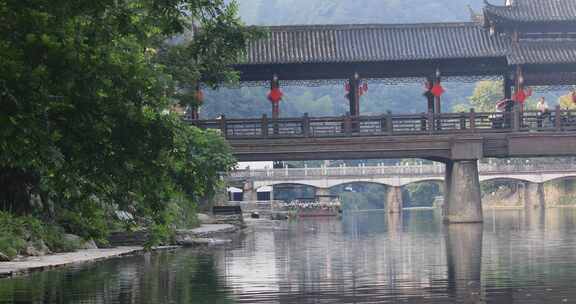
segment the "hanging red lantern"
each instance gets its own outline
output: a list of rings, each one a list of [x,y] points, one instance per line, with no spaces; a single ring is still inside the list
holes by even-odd
[[[436,97],[440,97],[445,91],[443,87],[441,86],[440,82],[437,82],[430,90],[431,93]]]
[[[516,92],[516,94],[514,96],[514,100],[520,103],[524,103],[528,96],[524,90],[523,89]]]
[[[277,103],[282,99],[283,95],[282,91],[278,88],[277,87],[272,89],[271,90],[268,95],[268,98],[271,102],[276,103]]]

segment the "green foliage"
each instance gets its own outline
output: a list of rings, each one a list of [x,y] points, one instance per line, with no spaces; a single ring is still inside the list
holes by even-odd
[[[496,103],[504,98],[503,89],[503,85],[501,81],[481,81],[477,83],[472,96],[469,99],[472,107],[478,112],[494,112],[495,110]]]
[[[232,81],[238,76],[227,66],[238,58],[247,40],[258,35],[243,27],[236,15],[236,4],[221,0],[210,1],[190,0],[162,1],[135,0],[131,1],[56,1],[40,0],[22,1],[0,0],[0,108],[0,209],[17,211],[21,214],[35,213],[60,223],[66,230],[87,237],[103,238],[107,230],[105,219],[112,210],[127,210],[145,222],[153,221],[156,226],[169,227],[170,216],[167,206],[174,196],[183,195],[192,204],[211,192],[220,172],[229,170],[234,162],[224,141],[215,133],[201,131],[186,125],[168,111],[176,103],[191,104],[188,84],[196,83],[202,78],[213,87],[221,81]],[[35,196],[39,198],[40,204],[33,204]],[[186,35],[192,35],[193,39],[185,40]]]
[[[559,105],[560,105],[562,109],[569,109],[573,110],[576,109],[576,103],[573,102],[572,97],[572,93],[560,97],[559,100]]]
[[[440,189],[440,185],[436,182],[420,182],[416,183],[410,184],[405,187],[409,196],[409,200],[411,207],[424,206],[432,206],[435,198],[441,194]]]
[[[345,210],[360,210],[381,209],[385,208],[386,187],[380,184],[364,183],[353,183],[337,186],[331,189],[331,193],[341,197],[342,207]],[[353,192],[345,191],[346,187],[350,191],[350,187]]]
[[[79,248],[80,244],[67,240],[63,237],[64,233],[64,229],[55,225],[45,223],[31,216],[15,216],[7,212],[0,211],[0,251],[11,257],[21,253],[29,243],[34,245],[43,241],[50,250],[54,252],[63,252],[72,251]]]

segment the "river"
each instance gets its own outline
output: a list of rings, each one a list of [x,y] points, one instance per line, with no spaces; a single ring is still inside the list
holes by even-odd
[[[259,223],[241,239],[227,247],[199,251],[186,249],[116,259],[40,273],[25,277],[0,281],[0,303],[311,303],[576,303],[576,209],[552,209],[545,212],[501,211],[486,211],[484,225],[475,224],[444,226],[437,211],[409,211],[400,216],[391,216],[379,211],[347,214],[341,219],[307,220],[293,223],[277,222]]]

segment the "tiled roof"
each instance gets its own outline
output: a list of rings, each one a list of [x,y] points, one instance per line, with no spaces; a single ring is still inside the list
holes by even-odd
[[[576,40],[541,40],[539,41],[522,41],[517,45],[512,47],[508,56],[508,62],[513,65],[518,64],[553,64],[576,63]]]
[[[511,6],[497,6],[486,3],[485,13],[489,19],[498,22],[506,21],[519,22],[549,22],[553,21],[558,22],[576,22],[576,0],[515,0]]]
[[[320,25],[267,27],[269,38],[252,41],[247,50],[247,58],[242,64],[256,65],[261,64],[317,63],[344,63],[378,61],[398,61],[473,58],[504,57],[509,44],[509,39],[496,35],[492,36],[483,28],[476,23],[444,23],[442,24],[374,25]]]

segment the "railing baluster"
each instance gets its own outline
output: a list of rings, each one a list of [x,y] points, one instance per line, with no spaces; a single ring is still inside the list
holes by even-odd
[[[394,129],[392,113],[389,109],[386,114],[386,133],[390,135],[392,135],[394,131]]]
[[[560,105],[557,105],[555,109],[555,127],[556,131],[561,131],[562,127],[562,122],[561,117],[562,113]]]
[[[266,114],[264,114],[262,115],[261,128],[261,135],[264,137],[268,137],[268,119]]]
[[[352,123],[350,113],[346,113],[346,115],[344,118],[344,132],[346,135],[347,136],[351,136],[352,128]]]
[[[228,137],[227,130],[227,124],[225,115],[223,113],[220,118],[220,130],[223,137],[226,138]]]
[[[519,109],[515,109],[512,113],[513,117],[513,131],[519,131],[521,124],[521,118],[520,111],[517,110]]]
[[[309,113],[305,113],[303,117],[302,124],[302,132],[304,137],[310,137],[310,120],[308,114]]]
[[[435,127],[434,126],[434,113],[430,112],[427,113],[428,127],[428,131],[431,135],[433,132]]]
[[[476,109],[472,108],[470,110],[469,116],[470,114],[469,119],[470,119],[469,122],[471,132],[475,132],[476,126],[476,115],[475,110]]]

